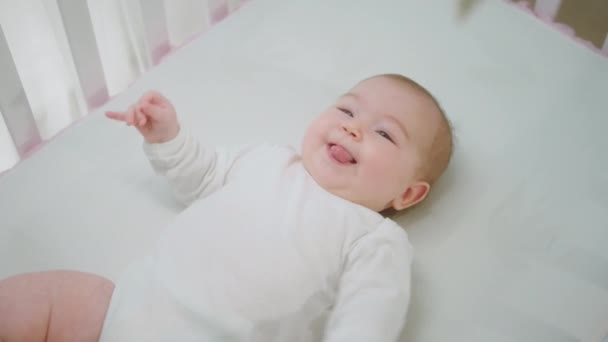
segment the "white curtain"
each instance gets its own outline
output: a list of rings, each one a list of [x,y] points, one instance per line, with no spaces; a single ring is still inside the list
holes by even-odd
[[[70,0],[86,2],[103,73],[107,95],[111,96],[122,91],[144,71],[154,64],[155,53],[164,54],[188,41],[191,37],[204,31],[243,4],[244,0]],[[29,104],[38,132],[43,143],[92,109],[79,81],[78,69],[75,65],[73,49],[65,32],[60,0],[0,0],[0,26],[3,32]],[[10,168],[26,155],[18,153],[10,133],[10,128],[3,116],[12,113],[0,113],[0,172]],[[151,35],[161,37],[164,33],[169,43],[166,47],[152,46],[160,44]],[[145,15],[150,13],[163,20],[146,21]]]

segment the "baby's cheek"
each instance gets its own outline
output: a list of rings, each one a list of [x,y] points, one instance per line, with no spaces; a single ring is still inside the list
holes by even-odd
[[[394,177],[395,170],[398,166],[397,161],[391,155],[380,149],[376,149],[370,153],[368,161],[368,170],[371,176],[376,177],[378,182],[388,180]]]
[[[303,145],[305,145],[308,147],[313,147],[322,137],[322,131],[321,127],[322,127],[321,123],[317,120],[312,123],[307,129],[305,133],[303,141]]]
[[[390,149],[386,149],[378,152],[375,162],[376,167],[388,184],[391,183],[390,186],[396,186],[396,183],[400,183],[404,181],[404,179],[408,179],[409,175],[416,170],[415,164],[403,155]]]
[[[317,140],[323,139],[322,138],[326,129],[326,123],[322,120],[318,120],[313,123],[313,124],[310,129],[310,134],[312,139]]]

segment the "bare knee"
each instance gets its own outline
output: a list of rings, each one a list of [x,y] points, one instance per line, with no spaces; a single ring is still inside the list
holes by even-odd
[[[45,283],[40,281],[39,273],[29,273],[10,277],[0,281],[0,341],[4,342],[15,341],[45,341],[50,310],[50,293]]]
[[[0,341],[97,341],[99,337],[109,302],[114,286],[111,281],[99,276],[87,273],[68,271],[51,271],[18,275],[0,281]]]
[[[52,320],[48,330],[48,341],[98,341],[114,287],[114,285],[110,280],[94,274],[68,271],[56,271],[51,302],[51,310]]]

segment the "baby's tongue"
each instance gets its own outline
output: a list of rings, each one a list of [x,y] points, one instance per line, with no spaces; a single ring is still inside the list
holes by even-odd
[[[338,161],[341,163],[350,163],[353,158],[351,154],[345,149],[342,146],[338,145],[332,145],[330,148],[330,152],[333,157]]]

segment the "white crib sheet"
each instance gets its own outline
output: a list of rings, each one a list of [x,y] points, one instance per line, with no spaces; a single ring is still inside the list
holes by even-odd
[[[457,140],[453,164],[427,203],[399,219],[405,226],[416,249],[412,303],[402,341],[599,341],[608,330],[608,161],[605,150],[608,145],[608,61],[503,2],[485,1],[465,20],[457,18],[456,1],[378,1],[320,0],[298,1],[256,0],[154,68],[124,93],[76,124],[0,179],[0,277],[20,272],[61,268],[96,272],[115,279],[131,260],[145,253],[167,222],[179,211],[162,179],[154,176],[141,151],[141,140],[134,130],[103,118],[103,110],[124,108],[147,89],[159,89],[174,101],[184,124],[203,138],[219,144],[258,141],[298,143],[306,124],[338,95],[360,79],[376,73],[395,72],[406,74],[426,85],[437,95],[454,123]]]

